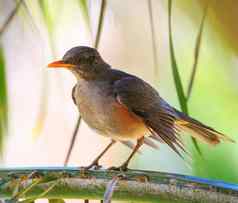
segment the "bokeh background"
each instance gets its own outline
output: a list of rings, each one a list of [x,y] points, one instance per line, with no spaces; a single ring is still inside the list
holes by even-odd
[[[66,70],[47,70],[46,65],[53,60],[61,58],[66,51],[72,47],[82,45],[93,46],[97,32],[98,21],[100,16],[101,0],[91,0],[87,1],[79,0],[26,0],[22,1],[0,0],[0,47],[1,51],[0,70],[0,100],[1,146],[2,154],[1,165],[9,167],[28,166],[62,166],[78,115],[77,109],[74,105],[71,98],[71,90],[76,81],[72,74]],[[237,125],[238,115],[238,28],[237,24],[238,12],[238,2],[234,0],[223,0],[219,1],[207,0],[175,0],[172,6],[172,30],[175,54],[182,83],[185,93],[187,89],[193,64],[196,41],[202,19],[207,6],[207,15],[204,23],[199,53],[198,64],[191,96],[188,102],[189,113],[195,118],[224,133],[236,140],[238,129]],[[104,11],[104,16],[98,48],[104,59],[115,68],[137,75],[152,84],[168,102],[176,107],[180,108],[172,73],[169,44],[168,17],[168,0],[131,0],[127,1],[113,0],[107,0]],[[144,146],[142,155],[137,155],[131,163],[130,167],[149,170],[157,170],[169,172],[187,174],[237,183],[238,179],[237,169],[238,165],[237,157],[238,153],[237,144],[223,143],[218,146],[213,147],[198,143],[204,157],[199,156],[188,136],[184,135],[186,145],[191,152],[193,160],[189,166],[165,145],[160,145],[160,150],[156,151]],[[69,164],[73,166],[87,165],[109,141],[95,133],[82,122]],[[102,160],[104,166],[118,165],[126,159],[131,150],[118,143]],[[4,23],[15,8],[17,3],[20,4],[9,24],[4,27]],[[151,33],[151,14],[153,18],[153,28]]]

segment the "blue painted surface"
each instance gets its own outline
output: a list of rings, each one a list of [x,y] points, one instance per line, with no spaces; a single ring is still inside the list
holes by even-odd
[[[206,184],[218,187],[221,187],[225,189],[231,189],[237,191],[238,191],[238,184],[229,183],[222,181],[218,180],[214,180],[208,179],[192,176],[182,175],[178,175],[185,180],[189,180],[195,182]]]

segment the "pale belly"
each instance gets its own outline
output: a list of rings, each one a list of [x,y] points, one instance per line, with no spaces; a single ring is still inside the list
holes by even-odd
[[[76,88],[75,95],[77,105],[81,115],[83,119],[91,128],[95,130],[100,134],[111,138],[117,140],[123,140],[138,139],[148,133],[148,130],[141,119],[133,113],[130,113],[127,108],[118,103],[115,98],[111,93],[109,85],[104,82],[97,82],[97,84],[85,82],[78,84]]]

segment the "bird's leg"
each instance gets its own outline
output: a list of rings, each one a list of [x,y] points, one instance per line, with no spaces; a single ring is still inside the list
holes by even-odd
[[[98,163],[101,158],[109,149],[112,145],[116,143],[116,141],[115,140],[111,140],[111,141],[106,147],[93,161],[89,166],[83,168],[88,169],[89,169],[95,166],[97,169],[99,167],[99,163]]]
[[[125,171],[129,168],[127,168],[130,161],[134,155],[143,144],[144,142],[144,137],[141,137],[141,138],[137,140],[137,143],[135,147],[130,155],[126,161],[119,167],[112,167],[108,169],[110,170],[116,170]]]

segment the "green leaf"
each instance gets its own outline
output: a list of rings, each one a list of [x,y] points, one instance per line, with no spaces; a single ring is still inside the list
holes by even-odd
[[[44,17],[44,22],[45,22],[49,31],[50,34],[53,30],[54,24],[52,16],[50,13],[49,8],[48,1],[46,0],[38,0],[39,5],[42,13],[43,19]]]
[[[37,116],[35,125],[33,129],[33,136],[37,137],[42,131],[45,124],[48,106],[48,95],[47,88],[48,90],[49,81],[48,76],[44,73],[42,80],[42,87],[40,99],[40,103],[39,110]],[[56,52],[55,48],[54,43],[54,38],[53,34],[56,22],[54,20],[55,18],[53,17],[52,8],[49,1],[45,0],[38,0],[39,7],[42,14],[42,16],[48,32],[49,41],[49,45],[52,52],[52,54],[54,57]],[[56,11],[61,9],[58,8],[61,4],[62,2],[57,0],[57,8],[54,8]],[[51,2],[55,3],[55,1],[50,2]]]
[[[180,74],[179,76],[178,66],[176,60],[173,42],[172,33],[171,16],[172,4],[172,0],[169,0],[168,3],[168,14],[169,38],[169,42],[170,54],[171,64],[174,82],[175,84],[176,90],[178,97],[180,106],[182,111],[188,115],[189,111],[188,113],[187,101],[182,84]],[[192,136],[192,141],[196,149],[200,155],[202,154],[200,149],[196,140]]]
[[[23,0],[18,0],[20,1],[16,2],[16,6],[15,7],[11,12],[3,24],[0,28],[0,36],[4,33],[12,21],[16,15],[20,7],[23,2]]]
[[[24,199],[18,202],[21,203],[35,203],[37,201],[34,199],[30,198],[28,199]]]
[[[207,14],[208,6],[207,6],[204,11],[203,17],[200,25],[199,30],[196,41],[194,52],[194,61],[190,78],[187,92],[187,99],[188,101],[191,95],[192,89],[194,82],[195,76],[197,69],[198,62],[200,51],[201,43],[202,39],[202,35],[204,26],[204,24]]]
[[[51,203],[64,203],[66,202],[62,199],[49,199],[48,202]]]
[[[90,24],[90,18],[88,10],[87,0],[78,0],[80,9],[83,17],[87,25],[89,30],[91,31]]]
[[[150,0],[147,1],[148,5],[149,19],[150,23],[151,35],[152,49],[153,53],[153,57],[154,73],[154,77],[158,76],[158,60],[157,53],[156,38],[154,22],[153,11],[152,1]]]
[[[63,2],[62,0],[53,1],[43,0],[38,0],[38,2],[43,18],[44,21],[46,25],[49,37],[49,43],[53,56],[57,55],[56,54],[56,50],[54,44],[54,39],[55,39],[54,35],[54,31],[57,24],[57,23],[61,22],[59,20],[59,11],[61,11],[62,10]]]
[[[179,101],[180,106],[183,112],[187,114],[188,113],[187,102],[186,104],[186,99],[183,88],[181,80],[178,69],[178,66],[176,61],[174,48],[172,36],[171,16],[172,1],[173,0],[169,0],[169,8],[168,12],[169,18],[169,44],[170,52],[171,64],[173,75],[173,77],[177,93]]]
[[[3,49],[4,48],[0,47],[0,151],[2,155],[3,142],[5,134],[7,129],[8,123],[8,109],[7,92],[7,85],[6,76],[5,61],[4,56]]]

